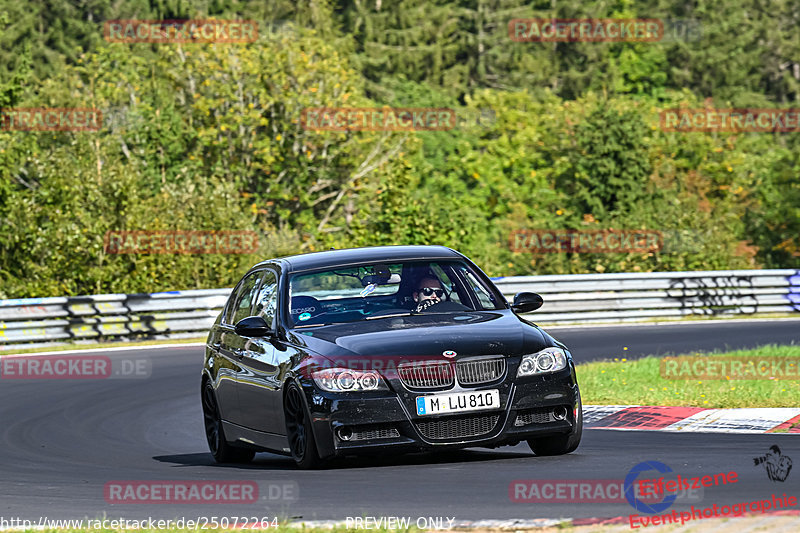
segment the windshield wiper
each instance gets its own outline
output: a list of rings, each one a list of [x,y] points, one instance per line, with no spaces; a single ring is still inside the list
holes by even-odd
[[[382,319],[380,318],[399,317],[410,316],[413,314],[410,312],[402,312],[404,313],[399,313],[391,314],[376,316],[369,316],[365,317],[365,320]]]

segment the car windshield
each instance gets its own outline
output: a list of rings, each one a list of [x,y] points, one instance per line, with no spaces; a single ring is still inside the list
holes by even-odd
[[[290,317],[292,325],[298,327],[336,323],[345,323],[424,313],[445,313],[505,309],[505,300],[494,289],[486,285],[472,268],[462,261],[414,261],[398,263],[374,263],[293,275],[290,279]]]

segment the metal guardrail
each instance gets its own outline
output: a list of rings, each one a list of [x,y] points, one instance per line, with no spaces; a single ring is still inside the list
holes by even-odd
[[[175,338],[191,336],[200,336],[210,328],[227,299],[231,289],[175,291],[146,294],[113,294],[69,297],[35,298],[0,300],[0,349],[23,346],[36,346],[56,344],[66,341],[80,341],[110,338]]]
[[[544,307],[529,316],[539,323],[580,323],[637,321],[651,319],[678,319],[689,316],[721,316],[800,312],[800,270],[778,270],[719,271],[531,276],[494,278],[495,283],[510,302],[515,293],[524,291],[541,293],[545,301]],[[173,338],[204,335],[213,323],[230,293],[230,289],[217,289],[122,295],[115,294],[86,296],[0,300],[0,350],[14,347],[59,344],[67,341],[86,342],[108,338]]]
[[[545,304],[533,315],[538,323],[575,322],[583,323],[621,321],[637,321],[651,319],[677,319],[689,316],[715,316],[748,315],[768,313],[791,313],[800,311],[800,270],[783,269],[779,270],[755,270],[599,274],[508,277],[493,279],[509,301],[516,292],[527,291],[542,294]]]

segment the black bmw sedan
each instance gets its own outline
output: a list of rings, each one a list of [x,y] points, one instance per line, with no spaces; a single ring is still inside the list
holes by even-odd
[[[390,246],[318,252],[264,261],[253,267],[236,286],[208,335],[200,393],[209,448],[217,462],[247,462],[260,450],[291,455],[300,468],[318,468],[329,458],[367,453],[513,445],[526,440],[536,455],[566,454],[578,448],[582,432],[581,400],[572,357],[568,349],[534,324],[517,315],[540,308],[542,297],[532,293],[518,293],[511,305],[478,266],[453,249],[437,246]]]

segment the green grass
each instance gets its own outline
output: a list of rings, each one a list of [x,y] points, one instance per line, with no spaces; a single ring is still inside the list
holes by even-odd
[[[609,404],[712,407],[721,408],[767,407],[800,407],[800,379],[725,379],[665,379],[660,372],[660,357],[651,356],[633,361],[624,358],[576,365],[582,398],[585,404]],[[697,352],[683,355],[697,357],[712,355],[719,357],[745,357],[749,358],[780,357],[800,359],[800,345],[771,345],[752,350],[740,350],[728,352],[701,353]]]

